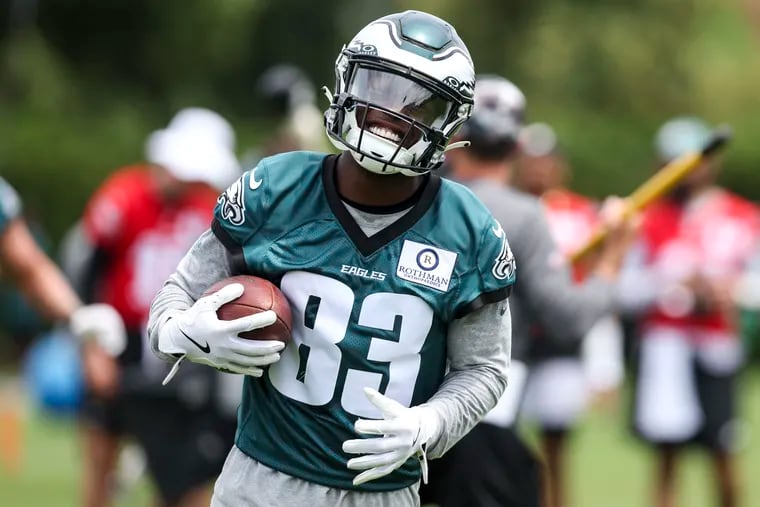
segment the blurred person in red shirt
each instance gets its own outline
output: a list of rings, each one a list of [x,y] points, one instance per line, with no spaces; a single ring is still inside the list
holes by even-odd
[[[209,227],[218,192],[238,176],[240,170],[234,151],[234,133],[225,119],[210,110],[191,108],[179,112],[167,128],[153,133],[146,142],[147,163],[120,168],[100,186],[86,207],[79,236],[84,242],[77,247],[88,252],[86,265],[78,267],[82,289],[87,299],[112,304],[122,316],[127,330],[127,344],[118,356],[103,355],[100,359],[102,370],[112,372],[110,383],[104,386],[91,386],[83,409],[85,450],[84,496],[86,507],[99,507],[109,504],[113,495],[113,477],[122,436],[132,437],[142,448],[159,496],[157,505],[170,506],[208,505],[210,496],[208,484],[220,471],[234,433],[235,419],[222,417],[216,406],[214,370],[201,367],[184,369],[173,388],[161,388],[161,380],[167,373],[166,365],[151,354],[144,336],[151,301],[163,282],[174,270],[197,236]]]
[[[549,499],[548,506],[559,507],[567,505],[565,461],[567,436],[582,416],[591,394],[608,395],[616,390],[623,377],[622,344],[622,330],[616,318],[612,315],[602,318],[582,339],[559,339],[548,333],[537,323],[531,328],[530,355],[532,365],[522,410],[525,417],[539,424],[542,436],[543,453],[547,463]],[[601,223],[598,203],[572,191],[566,186],[571,174],[567,161],[560,150],[554,130],[546,124],[536,123],[524,128],[520,135],[520,156],[513,175],[513,184],[518,188],[541,199],[548,224],[560,255],[554,262],[564,264],[571,254],[582,247]],[[572,272],[575,282],[582,282],[587,270],[583,265],[574,265]]]
[[[733,455],[736,443],[735,380],[744,355],[738,333],[736,297],[740,286],[746,286],[750,262],[757,252],[760,235],[760,213],[756,205],[716,185],[719,162],[711,156],[699,166],[669,195],[649,207],[644,213],[639,243],[632,253],[621,280],[622,294],[629,309],[638,312],[639,344],[634,419],[634,427],[638,435],[657,448],[655,503],[656,507],[673,507],[676,503],[675,473],[679,452],[685,444],[695,442],[703,445],[710,451],[718,486],[721,507],[732,507],[738,504],[737,475]],[[665,163],[687,152],[699,151],[710,137],[711,129],[698,118],[684,117],[668,121],[658,131],[655,141],[661,162]]]

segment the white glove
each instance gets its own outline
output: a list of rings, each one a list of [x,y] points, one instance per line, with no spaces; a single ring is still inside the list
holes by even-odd
[[[160,328],[158,338],[158,348],[161,352],[181,356],[163,382],[168,383],[174,375],[183,359],[236,373],[259,377],[264,373],[262,368],[279,360],[279,352],[286,346],[283,342],[271,340],[267,341],[250,340],[238,337],[238,333],[249,331],[273,324],[277,318],[276,314],[271,310],[228,321],[218,319],[216,311],[221,306],[240,297],[244,291],[243,284],[235,283],[226,286],[214,293],[199,299],[187,310],[173,312]]]
[[[103,349],[107,353],[114,358],[123,352],[127,342],[125,326],[119,313],[111,306],[107,304],[92,304],[79,307],[69,316],[69,329],[81,342],[92,339],[96,341]]]
[[[352,454],[364,454],[366,455],[350,459],[347,464],[347,468],[353,470],[365,470],[354,478],[353,484],[357,485],[386,476],[404,464],[410,457],[415,456],[420,460],[423,480],[427,484],[427,461],[425,444],[438,434],[440,426],[438,416],[431,408],[420,406],[408,408],[370,388],[365,387],[364,391],[369,401],[379,409],[385,419],[373,420],[358,419],[354,425],[356,433],[383,436],[378,438],[367,438],[348,440],[344,442],[342,448],[344,452]]]

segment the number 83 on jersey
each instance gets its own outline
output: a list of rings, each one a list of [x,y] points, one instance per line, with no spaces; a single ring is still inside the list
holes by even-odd
[[[295,270],[284,274],[280,287],[290,301],[293,314],[293,340],[282,353],[281,360],[269,367],[269,379],[277,391],[294,400],[313,406],[324,406],[338,397],[343,409],[356,416],[378,418],[381,414],[366,398],[362,388],[369,387],[381,391],[384,374],[372,371],[371,362],[386,363],[388,374],[385,394],[406,406],[410,406],[420,368],[420,352],[432,326],[434,314],[433,309],[422,299],[413,295],[384,292],[371,293],[358,302],[353,290],[341,281],[323,275]],[[359,302],[359,307],[357,324],[367,331],[360,336],[348,335],[354,307]],[[356,342],[369,339],[369,344]],[[381,338],[375,335],[389,336],[393,338]],[[344,368],[345,376],[339,379]]]

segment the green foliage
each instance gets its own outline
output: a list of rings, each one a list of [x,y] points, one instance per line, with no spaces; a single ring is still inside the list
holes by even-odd
[[[452,22],[470,48],[478,71],[504,74],[524,90],[529,101],[528,119],[546,121],[554,125],[573,165],[576,187],[595,196],[628,193],[652,171],[652,134],[670,115],[697,114],[714,123],[729,122],[737,134],[727,154],[723,181],[753,199],[760,195],[760,181],[754,174],[760,162],[760,59],[756,58],[760,41],[739,3],[716,0],[642,0],[623,2],[596,0],[468,0],[377,0],[305,2],[301,0],[114,0],[107,2],[71,0],[64,2],[39,2],[36,17],[0,13],[6,32],[0,40],[0,115],[0,171],[20,188],[29,207],[36,208],[55,239],[78,216],[90,191],[114,168],[141,159],[145,135],[164,124],[178,108],[194,105],[216,108],[237,126],[241,152],[257,144],[268,128],[255,92],[256,79],[268,66],[284,61],[302,66],[317,84],[333,85],[333,62],[341,46],[368,21],[389,12],[412,8],[428,11]]]

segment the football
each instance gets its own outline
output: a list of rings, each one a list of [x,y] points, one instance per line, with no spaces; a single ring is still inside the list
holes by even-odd
[[[205,291],[204,296],[211,294],[232,283],[241,283],[244,287],[244,292],[240,297],[221,306],[217,311],[217,315],[220,320],[232,320],[268,310],[272,310],[278,315],[275,323],[269,326],[239,334],[239,337],[254,340],[275,340],[287,343],[291,340],[292,318],[289,303],[278,287],[266,279],[250,275],[238,275],[221,280],[210,287]]]

